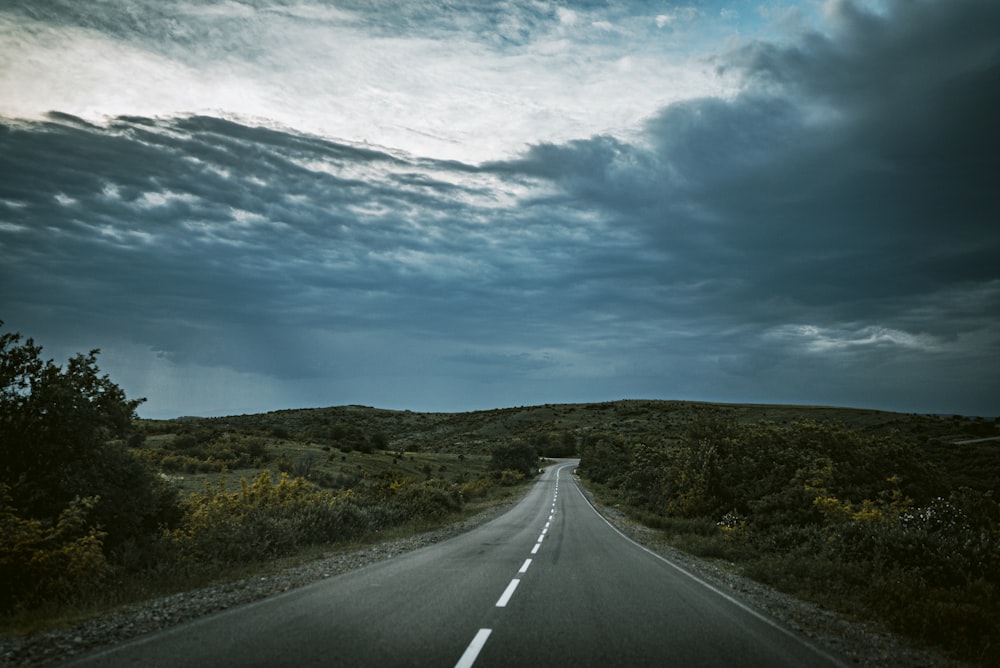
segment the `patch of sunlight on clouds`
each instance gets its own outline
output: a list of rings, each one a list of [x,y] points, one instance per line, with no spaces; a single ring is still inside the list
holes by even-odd
[[[576,25],[579,19],[578,14],[574,11],[567,8],[560,7],[555,10],[560,24],[567,26],[571,26]]]
[[[181,193],[170,191],[163,191],[159,192],[144,192],[136,201],[136,205],[145,209],[164,207],[174,203],[179,203],[192,204],[199,201],[199,197],[188,193]]]
[[[133,245],[137,242],[144,245],[150,245],[156,238],[153,234],[140,230],[120,229],[108,224],[91,226],[103,239],[111,241],[121,246],[129,246]]]
[[[121,114],[157,117],[204,113],[245,122],[394,147],[414,154],[474,163],[511,157],[537,141],[560,141],[606,133],[623,136],[666,103],[719,93],[719,79],[687,54],[663,56],[657,43],[638,44],[626,54],[615,43],[620,24],[565,9],[557,10],[555,31],[540,31],[520,49],[485,49],[474,32],[439,40],[403,34],[387,40],[340,10],[299,3],[273,11],[253,12],[233,3],[209,8],[189,4],[177,30],[199,33],[184,21],[224,25],[233,20],[256,40],[199,44],[195,50],[136,31],[107,32],[22,19],[0,26],[0,91],[17,91],[0,97],[0,116],[38,118],[54,108],[99,124]],[[609,37],[577,43],[568,33],[584,25]]]
[[[842,351],[857,351],[874,347],[895,347],[920,351],[933,351],[941,348],[941,344],[935,337],[925,334],[914,334],[901,330],[875,325],[870,325],[858,328],[833,328],[802,324],[787,324],[769,330],[765,335],[765,339],[796,345],[809,352],[820,353]]]
[[[271,221],[265,216],[258,213],[236,208],[230,207],[229,211],[232,219],[237,225],[245,227],[252,227],[271,224]]]
[[[494,273],[494,269],[478,259],[467,258],[452,254],[426,251],[406,248],[373,253],[372,257],[384,262],[403,275],[422,276],[438,281],[461,280]]]
[[[698,8],[690,7],[678,7],[668,13],[660,14],[655,17],[656,26],[660,28],[673,27],[682,23],[688,23],[698,18],[701,13]]]

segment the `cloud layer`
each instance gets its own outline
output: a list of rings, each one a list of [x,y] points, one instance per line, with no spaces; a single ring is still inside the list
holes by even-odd
[[[105,349],[104,367],[132,394],[148,396],[147,415],[209,414],[345,402],[433,411],[637,397],[842,404],[926,412],[1000,413],[1000,193],[994,183],[1000,168],[1000,34],[1000,6],[969,0],[827,4],[822,24],[786,10],[781,20],[796,30],[771,39],[747,39],[721,5],[636,15],[612,7],[500,12],[421,12],[406,3],[377,19],[364,4],[270,6],[280,25],[326,26],[395,40],[418,31],[432,54],[458,39],[531,61],[541,48],[577,48],[592,38],[590,54],[620,53],[614,27],[689,44],[706,31],[670,36],[707,14],[730,41],[701,63],[726,87],[717,94],[671,100],[647,94],[646,112],[615,125],[604,111],[589,117],[578,98],[560,103],[588,121],[560,125],[520,150],[415,152],[371,144],[215,114],[120,115],[99,124],[65,113],[7,119],[0,129],[0,317],[60,355],[96,346]],[[153,6],[134,2],[135,22],[120,13],[83,15],[57,4],[4,13],[5,25],[39,27],[24,45],[67,27],[94,35],[119,35],[122,50],[144,45],[146,55],[196,70],[210,40],[191,23],[175,34],[154,31]],[[203,14],[203,30],[245,17],[244,30],[225,33],[245,54],[264,23],[247,5],[191,5],[185,11]],[[523,86],[544,87],[552,74],[525,63]],[[477,123],[466,121],[447,141],[473,141]],[[634,50],[639,60],[664,50],[642,40]],[[260,52],[280,72],[292,55]],[[525,120],[523,140],[545,126]],[[538,114],[555,114],[561,105],[539,104]],[[608,130],[571,136],[586,126]],[[245,55],[231,68],[250,67]]]
[[[124,113],[152,116],[192,113],[279,124],[302,131],[401,148],[420,155],[477,161],[510,156],[541,138],[564,140],[597,132],[623,133],[666,102],[727,87],[699,59],[707,47],[682,29],[697,22],[698,16],[681,15],[668,27],[660,27],[654,13],[601,3],[578,2],[563,7],[526,0],[463,3],[358,1],[342,2],[225,2],[124,0],[84,5],[72,0],[12,0],[0,14],[0,92],[0,114],[27,119],[54,108],[93,121]]]

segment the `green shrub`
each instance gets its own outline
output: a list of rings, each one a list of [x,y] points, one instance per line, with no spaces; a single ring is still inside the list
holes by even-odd
[[[511,487],[520,484],[526,477],[523,472],[509,469],[505,469],[501,471],[495,471],[494,474],[495,479],[500,486]]]
[[[459,486],[459,492],[462,499],[477,499],[485,497],[494,486],[493,481],[488,478],[480,478],[475,480],[464,482]]]
[[[313,488],[303,479],[282,474],[277,484],[272,481],[270,472],[264,471],[250,483],[243,479],[240,491],[227,492],[223,483],[189,498],[185,504],[185,513],[181,526],[172,534],[180,551],[187,560],[229,563],[252,562],[289,554],[307,545],[326,543],[353,537],[366,529],[349,493],[337,494]]]
[[[461,509],[462,499],[460,492],[455,486],[438,479],[432,479],[419,483],[407,485],[397,492],[397,498],[393,501],[407,508],[410,517],[440,518]]]
[[[290,554],[304,547],[353,539],[366,533],[393,527],[412,520],[440,518],[461,508],[462,502],[458,487],[435,479],[419,483],[388,473],[359,488],[335,492],[317,488],[302,478],[294,478],[283,472],[276,484],[267,470],[251,482],[243,480],[239,491],[227,492],[223,481],[188,499],[184,505],[185,512],[180,527],[171,534],[177,551],[187,563],[207,562],[221,564],[247,563]]]
[[[107,572],[102,542],[105,534],[97,529],[90,518],[97,501],[92,498],[78,499],[71,502],[53,523],[23,517],[15,509],[6,486],[0,486],[0,612],[50,601],[64,601],[99,583]]]
[[[509,470],[519,472],[525,477],[533,477],[538,471],[538,455],[533,445],[523,441],[515,441],[510,443],[499,443],[491,449],[490,469],[501,472]]]
[[[122,390],[97,368],[97,350],[73,357],[62,367],[41,358],[41,348],[30,339],[22,343],[20,334],[0,333],[0,442],[5,452],[0,464],[0,485],[4,490],[4,544],[14,552],[5,556],[7,568],[29,568],[37,570],[39,584],[31,589],[33,601],[67,592],[69,586],[45,584],[53,577],[85,583],[96,561],[94,550],[100,547],[104,558],[112,558],[120,546],[153,540],[164,527],[170,528],[180,517],[176,494],[147,463],[125,448],[125,444],[139,445],[143,431],[135,426],[135,410],[143,400],[128,400]]]
[[[949,486],[949,480],[968,479],[943,472],[927,453],[940,455],[937,449],[919,447],[898,433],[874,435],[816,422],[738,424],[696,421],[680,444],[670,446],[630,443],[617,439],[588,440],[582,449],[581,473],[611,489],[643,523],[662,529],[673,544],[699,555],[739,561],[747,574],[785,590],[852,613],[866,610],[904,632],[951,649],[966,658],[997,664],[999,651],[992,641],[1000,634],[1000,509],[991,490]],[[998,480],[996,469],[978,474],[977,481]]]
[[[155,462],[165,471],[193,473],[205,473],[220,472],[227,469],[248,468],[259,468],[269,461],[270,457],[264,440],[258,437],[242,435],[224,435],[208,430],[202,430],[194,433],[187,433],[177,436],[166,449],[145,455],[151,461]],[[291,470],[295,465],[288,459],[279,461],[275,464],[279,470]]]

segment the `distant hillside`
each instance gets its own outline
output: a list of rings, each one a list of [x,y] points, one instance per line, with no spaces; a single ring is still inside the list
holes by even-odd
[[[424,413],[355,406],[285,410],[259,414],[209,418],[181,418],[166,421],[143,420],[151,431],[178,431],[184,427],[199,427],[220,430],[257,431],[285,438],[334,445],[342,438],[360,435],[370,439],[374,437],[392,449],[463,453],[484,452],[492,443],[520,439],[542,444],[555,440],[578,441],[588,436],[609,435],[667,443],[679,439],[691,423],[701,420],[718,420],[744,423],[765,420],[781,424],[804,419],[840,423],[860,432],[879,433],[895,430],[922,443],[947,443],[1000,436],[999,421],[955,416],[918,415],[849,408],[786,405],[725,404],[679,401],[625,400],[612,402],[583,404],[551,404],[460,413]]]

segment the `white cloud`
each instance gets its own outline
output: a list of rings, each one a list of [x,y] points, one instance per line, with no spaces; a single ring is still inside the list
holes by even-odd
[[[797,324],[788,324],[772,328],[764,334],[765,340],[779,341],[784,342],[811,353],[818,353],[859,351],[879,347],[890,347],[927,352],[941,349],[941,344],[936,338],[926,334],[915,334],[896,329],[875,325],[836,328]]]
[[[635,43],[627,53],[588,34],[538,28],[525,18],[511,17],[504,27],[524,36],[516,47],[484,45],[484,30],[466,30],[441,36],[417,30],[393,33],[335,9],[303,2],[274,13],[250,13],[245,5],[230,3],[207,7],[189,5],[166,26],[158,16],[139,27],[124,24],[111,12],[107,28],[69,26],[0,13],[0,116],[36,119],[53,109],[99,123],[120,114],[156,117],[201,113],[396,148],[415,154],[474,162],[509,157],[538,141],[560,141],[606,133],[622,136],[666,102],[715,93],[719,80],[705,67],[690,64],[689,57],[659,53],[657,44]],[[594,13],[587,16],[598,35],[624,29],[609,17]],[[577,26],[582,20],[579,13],[561,7],[556,13],[561,27]],[[627,54],[640,67],[615,68]]]
[[[670,12],[658,15],[654,18],[658,28],[673,27],[679,24],[692,22],[701,15],[701,11],[695,7],[688,6],[686,7],[679,7]]]
[[[192,204],[200,200],[198,196],[188,193],[180,193],[167,190],[158,192],[145,192],[137,199],[136,204],[142,208],[153,208],[169,206],[175,203]]]
[[[573,26],[578,23],[579,17],[577,13],[567,8],[561,7],[556,8],[557,17],[562,25]]]
[[[317,21],[343,23],[355,22],[358,17],[353,13],[330,6],[301,3],[302,4],[280,7],[268,8],[263,11],[290,16],[311,21]]]

